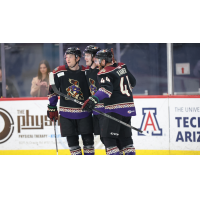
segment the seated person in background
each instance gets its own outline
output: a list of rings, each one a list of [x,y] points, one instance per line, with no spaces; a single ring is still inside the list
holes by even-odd
[[[10,80],[6,79],[6,96],[7,98],[14,97],[19,97],[18,91],[16,89],[14,85]],[[2,86],[2,70],[0,65],[0,99],[3,95]]]
[[[42,61],[41,61],[39,65],[38,74],[37,76],[33,78],[32,83],[31,89],[30,93],[32,97],[47,97],[48,92],[49,88],[49,78],[48,73],[51,71],[50,68],[48,61],[44,60]]]

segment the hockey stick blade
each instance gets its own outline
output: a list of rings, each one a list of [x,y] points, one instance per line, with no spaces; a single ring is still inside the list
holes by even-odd
[[[74,102],[80,105],[83,105],[83,103],[75,99],[68,95],[64,94],[59,91],[58,90],[56,87],[54,80],[54,76],[52,72],[50,72],[49,76],[50,84],[55,93],[61,96],[65,97]],[[122,121],[115,118],[100,111],[94,108],[93,111],[94,111],[104,116],[124,125],[141,133],[142,133],[142,131]]]

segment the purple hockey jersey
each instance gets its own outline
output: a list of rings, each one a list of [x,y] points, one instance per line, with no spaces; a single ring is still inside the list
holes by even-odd
[[[111,66],[108,66],[101,70],[98,74],[98,79],[100,86],[99,90],[94,95],[98,97],[101,102],[102,98],[104,103],[105,109],[105,113],[114,112],[126,117],[131,116],[135,116],[136,114],[135,106],[133,101],[132,88],[136,85],[136,81],[135,77],[131,74],[124,63],[118,63]]]

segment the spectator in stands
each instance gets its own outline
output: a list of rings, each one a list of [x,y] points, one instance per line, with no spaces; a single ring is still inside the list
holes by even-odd
[[[12,82],[8,79],[6,79],[6,97],[8,98],[15,97],[19,97],[18,91],[17,90]],[[3,96],[2,85],[2,70],[0,65],[0,98],[4,97]]]
[[[40,62],[38,70],[38,74],[37,76],[33,78],[32,83],[31,90],[30,92],[31,96],[36,97],[47,97],[49,86],[49,78],[48,74],[51,70],[48,61],[44,60]]]

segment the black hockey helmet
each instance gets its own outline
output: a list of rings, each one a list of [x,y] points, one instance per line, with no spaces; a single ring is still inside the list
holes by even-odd
[[[111,63],[112,61],[113,54],[112,54],[111,50],[107,49],[103,49],[97,52],[95,57],[99,59],[104,60],[108,63]]]
[[[65,59],[67,54],[71,54],[75,55],[76,59],[78,56],[81,58],[81,52],[79,48],[75,47],[69,47],[66,51],[64,55],[64,57]]]
[[[83,52],[83,54],[88,53],[92,55],[93,58],[95,56],[97,52],[101,50],[100,48],[94,45],[90,45],[88,46],[87,46]]]

